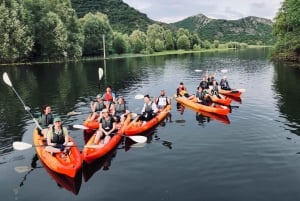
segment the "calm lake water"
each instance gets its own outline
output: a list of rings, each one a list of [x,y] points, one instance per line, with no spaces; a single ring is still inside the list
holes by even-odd
[[[148,94],[158,97],[160,89],[165,89],[169,96],[173,96],[180,81],[184,82],[191,93],[195,91],[205,70],[215,73],[218,81],[226,74],[232,88],[246,88],[241,100],[231,103],[235,107],[225,120],[204,117],[187,108],[183,112],[177,110],[175,99],[172,100],[172,122],[166,122],[145,135],[148,137],[148,143],[143,146],[137,146],[125,140],[116,150],[95,164],[84,168],[83,173],[78,175],[75,181],[67,181],[69,185],[64,187],[52,177],[39,161],[34,160],[35,152],[33,148],[22,151],[14,151],[11,144],[15,141],[23,141],[32,144],[32,132],[35,125],[11,89],[1,80],[0,85],[0,188],[1,200],[9,201],[14,200],[41,200],[45,201],[62,200],[108,200],[112,201],[127,200],[146,201],[161,200],[180,201],[184,200],[195,201],[203,200],[208,201],[255,201],[292,201],[300,199],[300,109],[300,68],[277,63],[269,62],[267,49],[250,49],[246,50],[208,53],[186,54],[166,56],[107,60],[104,70],[104,76],[99,85],[97,70],[105,65],[102,60],[63,64],[44,64],[14,67],[0,67],[0,73],[7,72],[13,85],[33,114],[38,115],[41,106],[47,103],[52,106],[54,114],[59,114],[79,145],[83,145],[85,136],[82,130],[70,129],[73,124],[81,124],[90,111],[89,103],[99,91],[103,92],[106,85],[111,85],[116,94],[124,96],[131,111],[139,113],[143,104],[143,100],[134,100],[136,94]],[[69,111],[80,111],[81,115],[67,116]],[[36,162],[36,168],[29,172],[32,162]],[[227,69],[228,73],[222,73],[220,69]]]

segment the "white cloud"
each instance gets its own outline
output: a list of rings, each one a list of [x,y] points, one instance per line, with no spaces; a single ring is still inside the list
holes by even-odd
[[[227,1],[221,0],[198,1],[192,0],[149,0],[145,1],[137,0],[122,0],[127,4],[143,13],[147,14],[148,18],[155,20],[169,23],[178,21],[188,17],[196,15],[200,13],[212,18],[219,19],[238,19],[249,16],[254,16],[266,18],[273,19],[281,5],[282,0],[225,0]]]

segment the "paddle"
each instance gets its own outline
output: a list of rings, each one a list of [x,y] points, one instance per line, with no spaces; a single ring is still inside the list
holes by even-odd
[[[145,143],[147,141],[147,137],[138,135],[133,136],[129,136],[121,134],[119,134],[119,135],[129,138],[134,141],[138,143]],[[81,129],[85,130],[87,129],[91,129],[83,125],[73,125],[73,128]]]
[[[102,68],[98,68],[99,84],[99,91],[100,89],[100,82],[103,76],[103,69]]]
[[[13,148],[16,150],[24,150],[34,147],[40,147],[49,146],[47,145],[35,145],[19,141],[15,141],[14,143],[13,141]],[[68,147],[83,147],[81,146],[76,145],[73,145],[69,146],[65,146]]]
[[[12,84],[12,83],[9,78],[7,73],[5,71],[3,74],[3,79],[6,84],[11,87],[13,91],[16,95],[20,101],[23,105],[25,110],[32,118],[38,128],[42,130],[42,128],[39,124],[38,122],[31,113],[30,110],[31,109],[27,106],[26,106],[24,102],[15,89]]]
[[[144,97],[144,95],[142,94],[137,94],[135,97],[135,99],[143,99]]]

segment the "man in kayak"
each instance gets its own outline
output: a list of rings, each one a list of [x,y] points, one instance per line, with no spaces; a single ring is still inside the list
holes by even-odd
[[[148,94],[144,96],[144,102],[145,102],[141,112],[142,114],[139,116],[138,121],[143,121],[145,122],[150,120],[155,117],[158,111],[158,110],[157,106],[155,102],[151,101],[150,97]]]
[[[74,145],[73,144],[73,143],[69,141],[69,136],[67,128],[62,126],[62,122],[60,117],[57,117],[53,119],[54,125],[52,128],[50,128],[47,134],[47,144],[46,151],[53,153],[51,154],[56,153],[63,152],[63,154],[69,154],[70,146]]]
[[[195,95],[197,99],[198,103],[205,105],[208,105],[206,106],[210,105],[211,101],[210,97],[209,96],[208,92],[201,87],[197,87],[196,95]]]
[[[94,141],[94,145],[99,144],[100,139],[101,141],[101,145],[104,145],[108,143],[111,138],[111,136],[116,130],[116,124],[115,120],[112,115],[110,115],[108,110],[106,108],[102,110],[102,117],[99,121],[99,128],[96,132],[95,140]]]
[[[160,96],[156,97],[158,98],[154,97],[154,101],[157,105],[159,111],[162,111],[166,106],[171,104],[171,99],[165,95],[165,90],[162,89],[160,92]],[[171,123],[171,114],[169,111],[166,119],[170,121]]]
[[[221,89],[226,90],[231,90],[231,89],[227,80],[227,77],[225,76],[224,75],[220,82]]]

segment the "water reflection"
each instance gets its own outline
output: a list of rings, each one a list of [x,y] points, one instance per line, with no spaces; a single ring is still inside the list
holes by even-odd
[[[300,109],[299,105],[300,95],[299,90],[300,92],[300,86],[299,82],[300,74],[300,68],[294,66],[278,63],[274,65],[275,72],[273,80],[273,88],[277,93],[275,98],[277,101],[277,106],[282,114],[284,122],[283,122],[289,129],[293,133],[300,136]],[[289,120],[285,121],[284,119]]]

